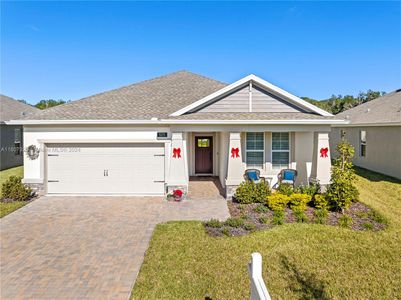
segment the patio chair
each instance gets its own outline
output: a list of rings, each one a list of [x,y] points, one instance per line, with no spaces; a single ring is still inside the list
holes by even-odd
[[[260,170],[256,169],[247,169],[244,174],[244,178],[246,181],[250,181],[256,183],[265,182],[265,177],[261,177],[260,174]]]
[[[295,187],[295,183],[297,175],[297,170],[291,169],[282,169],[278,175],[278,184],[284,183],[285,184],[289,184]]]

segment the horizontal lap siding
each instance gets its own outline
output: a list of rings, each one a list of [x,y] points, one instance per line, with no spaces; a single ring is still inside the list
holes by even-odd
[[[277,97],[266,92],[256,87],[253,87],[252,92],[252,111],[255,112],[300,112],[301,110],[291,106],[286,103],[282,100]]]
[[[247,86],[227,96],[208,106],[201,110],[203,112],[249,112],[249,87]]]

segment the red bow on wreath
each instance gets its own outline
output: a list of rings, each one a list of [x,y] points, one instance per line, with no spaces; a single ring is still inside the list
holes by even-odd
[[[328,153],[329,149],[327,147],[325,148],[321,148],[320,151],[320,157],[324,157],[322,158],[328,157]]]
[[[181,154],[179,153],[181,153],[181,149],[179,148],[174,148],[173,151],[173,158],[181,158]]]
[[[236,158],[240,157],[239,154],[239,148],[232,148],[231,151],[231,158]]]

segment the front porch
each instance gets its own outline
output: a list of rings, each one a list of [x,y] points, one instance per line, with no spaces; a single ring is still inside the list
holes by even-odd
[[[272,188],[277,182],[277,176],[281,169],[289,168],[297,170],[296,185],[307,185],[311,182],[317,181],[323,186],[329,184],[331,164],[329,146],[329,128],[304,130],[305,128],[292,126],[278,127],[269,130],[261,128],[248,128],[237,131],[222,130],[216,131],[198,131],[173,132],[172,137],[169,158],[169,171],[166,182],[168,191],[178,186],[184,186],[188,191],[188,197],[192,198],[196,195],[207,198],[222,194],[227,198],[231,198],[236,188],[244,179],[243,175],[246,169],[253,168],[260,170],[262,176],[266,177]],[[177,151],[181,152],[178,158]]]

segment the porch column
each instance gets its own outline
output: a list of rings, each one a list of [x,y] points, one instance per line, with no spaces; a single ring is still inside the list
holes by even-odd
[[[329,184],[331,175],[331,159],[329,143],[329,132],[314,132],[314,143],[313,156],[311,177],[312,181],[317,180],[323,187],[328,184]]]
[[[227,173],[226,184],[226,197],[229,198],[234,194],[236,188],[243,180],[243,176],[245,171],[245,167],[243,162],[244,156],[241,146],[241,136],[239,132],[230,132],[229,138],[228,159]]]
[[[187,151],[186,142],[184,138],[184,134],[181,132],[173,132],[172,134],[170,150],[168,154],[169,155],[168,159],[169,163],[169,170],[167,182],[167,190],[169,191],[174,188],[178,186],[183,186],[187,188],[188,184],[188,179],[187,156]]]

